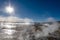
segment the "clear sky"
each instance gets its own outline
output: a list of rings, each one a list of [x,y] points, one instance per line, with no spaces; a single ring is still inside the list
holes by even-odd
[[[47,18],[52,17],[56,19],[56,20],[60,20],[60,0],[10,0],[11,4],[15,9],[15,15],[22,18],[28,18],[32,19],[36,21],[43,20]],[[0,0],[0,15],[7,16],[9,15],[7,14],[5,14],[5,13],[1,11],[7,4],[8,6],[8,0]]]

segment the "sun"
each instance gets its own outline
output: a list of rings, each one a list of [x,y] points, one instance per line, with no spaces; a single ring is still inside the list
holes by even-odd
[[[14,8],[10,6],[7,6],[5,9],[6,12],[10,14],[12,14],[14,12]]]

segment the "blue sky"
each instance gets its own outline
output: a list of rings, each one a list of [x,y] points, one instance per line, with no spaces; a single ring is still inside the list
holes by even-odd
[[[52,17],[56,19],[56,20],[60,20],[60,0],[10,0],[11,4],[15,9],[15,15],[22,18],[29,18],[35,20],[33,21],[38,21],[43,20],[47,18]],[[3,6],[4,8],[7,4],[8,6],[8,0],[0,0],[0,10],[3,9]],[[1,11],[0,11],[0,15],[7,16],[9,15],[5,13]]]

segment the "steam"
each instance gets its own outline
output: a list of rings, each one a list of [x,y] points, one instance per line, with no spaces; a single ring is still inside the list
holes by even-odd
[[[41,26],[42,29],[41,33],[40,30],[36,35],[35,33],[36,38],[42,37],[49,36],[49,32],[51,34],[55,32],[57,30],[58,30],[59,27],[57,22],[56,22],[54,18],[48,18],[47,21],[48,23],[43,24],[42,28]],[[52,24],[49,24],[50,21]],[[45,27],[46,26],[48,27]]]
[[[21,30],[18,38],[20,40],[24,40],[24,39],[28,40],[31,39],[32,37],[34,35],[36,39],[42,37],[44,37],[49,36],[49,32],[51,34],[55,32],[57,30],[58,30],[59,27],[58,24],[54,18],[48,18],[47,21],[47,23],[40,23],[44,26],[38,26],[43,30],[41,31],[35,31],[33,30],[34,26],[31,25],[30,27],[30,25],[26,26],[23,27],[23,30]],[[0,16],[0,21],[4,22],[2,21],[9,22],[22,22],[28,24],[31,22],[33,22],[33,20],[28,18],[24,18],[23,20],[23,18],[19,18],[14,16],[4,17]],[[31,37],[31,38],[30,38],[30,34],[28,33],[32,32],[33,33]],[[52,24],[49,24],[50,23]],[[45,27],[46,26],[48,27]]]
[[[15,16],[8,16],[8,17],[3,17],[3,16],[0,16],[0,21],[2,24],[0,24],[1,27],[2,29],[3,27],[7,28],[8,30],[6,30],[5,31],[3,30],[3,32],[7,32],[7,35],[9,33],[13,34],[12,32],[9,31],[8,30],[11,30],[12,31],[12,29],[9,28],[15,28],[16,27],[16,25],[9,25],[8,23],[12,23],[15,22],[15,23],[24,23],[24,25],[22,24],[22,25],[18,24],[20,28],[20,26],[22,26],[22,28],[21,29],[24,29],[18,32],[20,32],[20,34],[18,34],[15,36],[20,35],[19,37],[20,39],[23,39],[23,36],[21,35],[26,32],[26,30],[28,26],[31,22],[33,22],[33,20],[28,18],[25,18],[23,19],[23,18],[19,18]],[[13,38],[13,35],[11,35],[12,37],[9,36],[9,37],[1,35],[3,36],[3,38]],[[4,24],[4,22],[7,22],[7,24]],[[23,26],[26,25],[26,26]],[[31,28],[29,27],[31,29]],[[4,34],[5,35],[5,33]],[[18,28],[18,27],[17,27]],[[13,30],[14,30],[14,29]],[[16,31],[16,30],[15,30]]]
[[[23,18],[19,18],[15,16],[11,16],[5,17],[0,16],[0,21],[12,22],[32,22],[33,20],[28,18],[24,18],[23,20]]]
[[[38,26],[43,30],[41,31],[35,31],[33,30],[34,26],[29,26],[25,28],[24,27],[24,31],[23,29],[19,38],[19,39],[19,40],[23,40],[23,39],[28,40],[32,39],[30,40],[34,39],[33,38],[34,35],[36,40],[37,39],[41,37],[51,36],[48,34],[50,33],[51,34],[55,32],[57,30],[58,30],[59,27],[58,24],[54,18],[48,18],[47,21],[47,23],[43,23],[42,25],[44,26]],[[51,22],[53,24],[48,24]],[[33,34],[28,34],[31,33]],[[22,37],[22,39],[20,39],[21,38]],[[46,26],[48,27],[45,27]],[[23,35],[24,36],[22,36],[22,35]]]
[[[43,26],[38,26],[43,30],[41,31],[37,30],[39,31],[34,31],[33,28],[34,30],[34,26],[29,26],[23,29],[25,30],[22,30],[21,35],[24,35],[19,37],[19,38],[22,37],[22,39],[21,40],[25,39],[26,40],[30,40],[31,39],[32,40],[34,35],[36,40],[37,39],[41,37],[51,36],[48,34],[50,33],[51,34],[55,32],[57,30],[58,30],[59,27],[58,24],[54,18],[48,18],[47,21],[47,23],[42,23]],[[48,23],[52,22],[51,23],[51,24]],[[31,33],[33,34],[28,34]],[[45,27],[46,26],[48,27]]]
[[[50,17],[47,19],[47,22],[56,22],[56,20],[54,18]]]

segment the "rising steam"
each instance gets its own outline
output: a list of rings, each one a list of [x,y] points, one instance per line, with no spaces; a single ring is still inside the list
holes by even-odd
[[[37,38],[42,37],[49,36],[49,32],[51,34],[57,30],[58,30],[59,27],[57,22],[56,22],[54,18],[48,18],[47,21],[48,23],[43,24],[42,28],[41,26],[42,30],[41,32],[39,31],[36,35],[35,33],[36,37]],[[49,24],[50,21],[52,24]],[[46,26],[48,27],[45,27]]]
[[[29,26],[29,25],[22,29],[24,30],[21,30],[18,38],[20,40],[24,40],[24,39],[28,40],[32,38],[33,34],[34,35],[36,39],[42,37],[49,36],[49,32],[50,34],[56,31],[57,29],[58,31],[58,26],[59,28],[58,24],[55,19],[51,18],[48,18],[47,21],[47,23],[42,23],[43,26],[39,26],[42,30],[43,31],[39,31],[32,32],[33,31],[34,26]],[[24,24],[24,22],[28,23],[33,22],[33,20],[28,18],[26,18],[24,19],[13,16],[5,17],[0,16],[0,21],[13,22],[23,22]],[[32,33],[33,33],[31,37],[30,36],[29,32],[30,33],[31,31]],[[52,24],[49,24],[50,21]],[[48,27],[45,27],[46,26]]]
[[[30,22],[34,21],[28,18],[26,18],[22,19],[24,18],[19,18],[15,16],[11,16],[5,17],[0,16],[0,21],[12,22]]]
[[[58,30],[59,27],[57,22],[56,22],[54,18],[48,18],[47,21],[47,23],[43,23],[42,25],[44,25],[39,27],[43,30],[41,31],[39,31],[31,32],[34,31],[33,28],[33,26],[28,26],[28,28],[25,28],[27,29],[23,31],[25,35],[23,36],[21,36],[22,38],[21,40],[23,40],[23,37],[25,39],[27,40],[32,39],[33,39],[33,37],[34,35],[36,40],[37,39],[41,37],[51,36],[48,34],[51,34],[55,32],[57,30]],[[53,24],[48,24],[51,22]],[[33,34],[28,34],[31,33]],[[23,33],[21,34],[23,35]],[[46,26],[48,27],[45,27]],[[20,38],[21,37],[19,37],[19,38]]]

